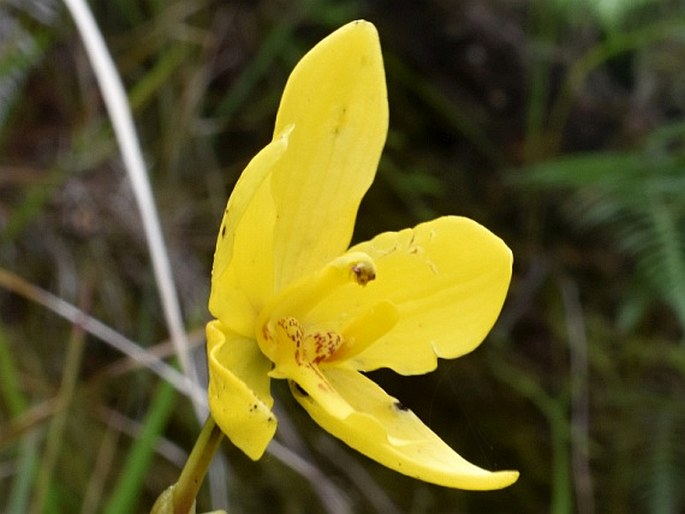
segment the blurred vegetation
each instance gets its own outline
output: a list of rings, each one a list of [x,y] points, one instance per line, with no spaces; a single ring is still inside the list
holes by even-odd
[[[128,89],[160,210],[189,331],[202,366],[201,342],[214,240],[226,198],[247,160],[270,139],[275,110],[286,77],[299,57],[323,36],[349,20],[363,17],[377,24],[385,53],[392,125],[377,180],[361,206],[356,240],[443,214],[467,215],[489,227],[511,245],[516,259],[514,281],[500,320],[482,348],[423,377],[399,377],[380,371],[373,376],[470,460],[490,469],[520,469],[521,479],[509,489],[488,494],[446,490],[417,482],[371,463],[323,433],[276,383],[280,416],[290,421],[278,437],[317,467],[342,492],[353,512],[555,512],[620,512],[677,513],[685,511],[685,178],[685,9],[680,1],[489,0],[372,1],[334,0],[259,1],[113,0],[92,5]],[[200,429],[188,400],[83,330],[62,320],[15,286],[19,278],[77,306],[154,352],[170,353],[138,215],[102,102],[77,33],[63,6],[56,0],[0,3],[0,429],[0,512],[147,512],[156,496],[174,480]],[[229,512],[317,512],[332,508],[320,495],[316,478],[304,477],[272,456],[254,464],[227,443]],[[199,510],[211,509],[209,492],[203,491]]]

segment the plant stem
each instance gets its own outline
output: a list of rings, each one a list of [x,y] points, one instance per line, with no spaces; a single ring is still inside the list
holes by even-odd
[[[189,456],[177,482],[163,491],[152,507],[151,514],[195,514],[195,501],[198,493],[213,457],[222,441],[223,435],[210,413]]]
[[[174,514],[188,514],[196,498],[203,480],[214,455],[219,447],[223,438],[223,434],[210,413],[203,427],[173,490]]]

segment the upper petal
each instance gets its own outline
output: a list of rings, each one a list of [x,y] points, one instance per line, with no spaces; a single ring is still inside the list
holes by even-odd
[[[413,414],[369,379],[358,372],[341,368],[327,368],[324,372],[328,383],[353,409],[347,417],[342,418],[291,384],[291,390],[298,401],[318,424],[356,450],[384,465],[406,475],[442,486],[474,490],[488,490],[506,487],[518,479],[518,471],[491,472],[471,464],[455,452]]]
[[[207,333],[209,377],[208,395],[210,411],[218,425],[234,444],[250,457],[255,460],[261,457],[275,433],[277,422],[271,410],[273,399],[270,393],[268,373],[272,364],[263,355],[254,340],[242,337],[229,330],[216,320],[209,323],[206,328]]]
[[[294,125],[287,151],[275,166],[272,178],[272,193],[278,215],[274,235],[274,278],[276,291],[298,277],[313,271],[345,251],[349,243],[359,203],[373,180],[387,132],[388,112],[384,72],[379,40],[374,25],[364,21],[356,21],[343,26],[320,42],[302,58],[293,71],[286,85],[276,120],[275,133],[279,133],[287,126]]]
[[[349,252],[364,252],[374,259],[377,272],[376,279],[362,288],[350,286],[339,288],[308,315],[308,323],[329,326],[331,330],[344,331],[344,327],[383,301],[389,301],[397,310],[397,322],[374,342],[358,347],[346,347],[339,357],[358,369],[367,371],[387,366],[402,374],[419,374],[434,370],[438,358],[454,358],[471,351],[484,339],[494,323],[501,309],[511,277],[512,254],[503,241],[482,226],[467,218],[444,217],[398,232],[389,232],[351,248]]]

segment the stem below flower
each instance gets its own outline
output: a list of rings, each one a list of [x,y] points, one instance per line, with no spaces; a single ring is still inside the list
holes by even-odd
[[[189,514],[194,513],[194,503],[209,466],[223,438],[223,434],[210,413],[203,427],[176,484],[165,490],[155,503],[150,514]]]

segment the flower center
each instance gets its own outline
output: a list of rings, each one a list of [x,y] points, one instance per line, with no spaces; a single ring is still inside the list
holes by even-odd
[[[297,365],[305,365],[310,363],[319,364],[332,356],[343,343],[343,337],[339,334],[331,331],[327,332],[318,332],[308,333],[303,330],[298,320],[292,317],[283,317],[276,324],[275,334],[278,344],[290,347],[288,352],[292,354]]]
[[[346,342],[346,337],[337,331],[318,326],[307,326],[307,314],[325,299],[341,287],[353,283],[363,287],[376,278],[376,270],[374,262],[366,253],[352,252],[337,258],[318,271],[302,279],[287,287],[266,306],[260,315],[258,325],[261,329],[257,336],[258,342],[262,351],[275,365],[273,376],[281,376],[290,366],[316,365],[323,364],[335,354]]]

